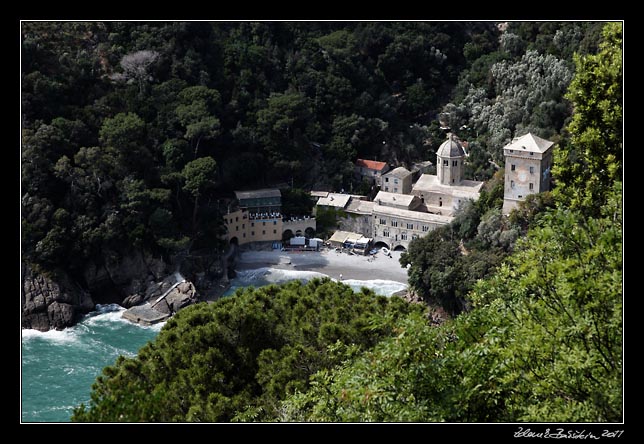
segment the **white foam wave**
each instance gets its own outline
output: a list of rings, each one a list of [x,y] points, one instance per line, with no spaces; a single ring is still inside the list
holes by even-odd
[[[74,327],[70,327],[63,330],[51,330],[43,332],[38,330],[30,329],[22,329],[22,337],[23,341],[27,341],[35,339],[38,339],[50,341],[58,343],[69,343],[77,340],[77,333]]]
[[[83,323],[89,326],[94,326],[98,324],[103,324],[115,322],[130,322],[122,318],[122,314],[126,309],[116,304],[97,304],[96,310],[88,314]]]
[[[363,280],[348,279],[340,281],[351,287],[356,291],[359,291],[363,286],[373,291],[379,295],[390,296],[399,291],[405,290],[408,288],[407,284],[395,281],[378,279],[374,280]]]
[[[329,277],[322,273],[312,271],[290,270],[263,267],[263,268],[248,270],[238,271],[236,278],[240,286],[253,285],[261,285],[264,283],[281,283],[293,280],[299,280],[308,281],[317,278]]]
[[[315,278],[324,278],[329,276],[320,272],[271,268],[267,267],[263,268],[239,271],[236,278],[237,283],[236,287],[251,286],[259,286],[272,283],[277,284],[294,280],[310,281]],[[397,292],[408,288],[407,284],[396,281],[379,279],[367,280],[347,279],[340,281],[358,291],[363,287],[373,290],[378,295],[390,296]],[[337,281],[337,279],[333,278],[331,279]]]

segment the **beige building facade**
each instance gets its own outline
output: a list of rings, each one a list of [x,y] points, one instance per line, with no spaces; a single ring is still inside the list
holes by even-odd
[[[227,232],[226,237],[229,242],[241,245],[257,242],[262,243],[280,243],[282,239],[300,235],[311,237],[316,232],[316,217],[305,216],[294,218],[285,218],[281,212],[281,192],[276,189],[261,189],[235,193],[237,198],[235,209],[224,216],[224,222]]]
[[[517,207],[519,202],[523,200],[529,195],[550,190],[550,171],[552,164],[552,148],[554,142],[546,140],[529,133],[516,139],[504,147],[505,165],[503,214],[508,214]]]
[[[410,194],[412,187],[413,174],[410,171],[403,167],[398,167],[382,175],[382,179],[381,190],[387,192],[399,194]]]

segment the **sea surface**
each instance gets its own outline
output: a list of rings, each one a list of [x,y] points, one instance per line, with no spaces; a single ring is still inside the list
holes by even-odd
[[[23,422],[69,422],[74,409],[82,403],[88,404],[92,385],[105,366],[112,365],[120,354],[131,358],[149,341],[155,338],[164,323],[147,327],[138,325],[121,318],[122,313],[125,309],[115,304],[97,306],[96,311],[88,314],[76,325],[61,331],[40,332],[35,330],[22,329],[21,364],[21,413]],[[322,273],[315,272],[261,268],[262,269],[241,271],[231,282],[231,288],[225,295],[232,295],[237,288],[249,286],[259,286],[298,279],[305,282],[316,277],[325,277]],[[355,280],[344,280],[346,284],[358,291],[363,286],[371,289],[378,294],[388,296],[407,287],[404,283],[382,280],[359,281]]]

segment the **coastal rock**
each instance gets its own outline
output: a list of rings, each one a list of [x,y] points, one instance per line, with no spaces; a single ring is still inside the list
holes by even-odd
[[[142,295],[137,293],[129,296],[124,299],[122,304],[121,305],[126,308],[128,308],[141,304],[144,300]]]
[[[60,330],[74,324],[76,313],[75,307],[70,304],[57,302],[54,302],[48,306],[47,311],[49,322],[49,328]]]
[[[66,275],[61,273],[55,278],[36,273],[29,266],[23,266],[22,272],[22,318],[21,323],[23,328],[29,328],[44,331],[51,329],[61,329],[75,324],[78,315],[92,311],[96,306],[89,294],[73,283]]]
[[[198,293],[195,286],[192,282],[186,280],[178,271],[165,277],[162,281],[156,282],[152,281],[148,283],[147,287],[144,292],[128,296],[124,302],[131,303],[138,301],[136,305],[131,306],[121,315],[127,320],[145,325],[151,325],[165,320],[187,306],[199,302]]]
[[[173,314],[185,307],[194,303],[198,302],[197,293],[194,285],[190,282],[184,281],[167,294],[165,298],[154,305],[155,309],[163,313],[169,314]]]
[[[90,291],[98,297],[97,301],[101,303],[121,303],[126,297],[137,293],[142,294],[150,281],[157,281],[168,272],[166,263],[160,258],[138,252],[137,253],[123,254],[111,251],[105,254],[102,264],[89,261],[84,270],[84,278]]]

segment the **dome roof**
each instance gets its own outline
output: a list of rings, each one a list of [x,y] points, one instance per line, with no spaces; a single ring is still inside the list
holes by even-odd
[[[441,145],[437,151],[437,155],[441,157],[465,157],[465,152],[460,142],[457,137],[450,134],[445,142]]]

